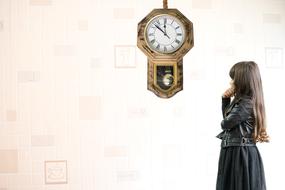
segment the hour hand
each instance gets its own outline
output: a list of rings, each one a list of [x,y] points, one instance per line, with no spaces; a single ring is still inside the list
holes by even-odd
[[[164,25],[164,35],[167,36],[170,40],[170,38],[166,32],[166,25]]]

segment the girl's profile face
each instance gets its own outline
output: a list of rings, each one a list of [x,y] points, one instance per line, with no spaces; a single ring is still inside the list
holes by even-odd
[[[231,80],[230,82],[230,86],[233,87],[234,87],[234,80]]]

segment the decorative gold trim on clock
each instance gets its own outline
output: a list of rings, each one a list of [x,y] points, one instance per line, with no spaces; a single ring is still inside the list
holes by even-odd
[[[169,98],[175,95],[179,91],[183,90],[183,57],[194,45],[193,23],[184,16],[179,10],[175,9],[169,9],[166,8],[162,9],[156,9],[152,10],[149,14],[138,23],[137,44],[138,48],[148,57],[148,68],[147,89],[151,91],[159,97],[164,98]],[[146,39],[147,41],[146,30],[148,25],[152,20],[161,15],[169,15],[178,19],[181,23],[184,28],[185,37],[183,43],[176,51],[169,53],[160,53],[151,49],[148,45]],[[160,67],[159,74],[159,81],[157,77],[158,67],[161,66],[173,66],[173,70],[169,71],[169,68],[170,67]],[[169,72],[171,72],[172,75],[170,76]],[[162,79],[166,79],[165,81]]]
[[[158,97],[165,98],[169,98],[175,95],[175,94],[183,89],[183,61],[182,59],[177,62],[176,61],[162,60],[157,61],[153,62],[152,60],[148,60],[148,90],[149,90],[155,93]],[[156,67],[163,65],[173,65],[174,67],[174,84],[167,90],[165,90],[159,87],[156,82],[157,78],[156,77]]]

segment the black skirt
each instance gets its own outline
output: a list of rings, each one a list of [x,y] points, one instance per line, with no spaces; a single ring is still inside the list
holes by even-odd
[[[258,148],[255,146],[230,146],[232,147],[221,148],[220,153],[218,169],[217,181],[216,186],[216,190],[266,190],[266,186],[264,170],[262,159],[259,152]]]

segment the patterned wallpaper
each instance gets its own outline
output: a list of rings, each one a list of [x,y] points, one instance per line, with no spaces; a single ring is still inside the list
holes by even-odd
[[[285,4],[283,0],[168,0],[169,8],[176,7],[194,23],[195,46],[184,58],[184,90],[180,92],[170,99],[160,99],[147,89],[147,59],[136,45],[137,23],[153,9],[162,7],[162,0],[152,1],[130,0],[0,0],[0,190],[133,190],[214,189],[215,185],[220,141],[214,137],[220,130],[220,95],[227,86],[229,81],[228,70],[235,62],[243,60],[253,60],[259,63],[263,78],[268,120],[269,132],[274,140],[269,144],[259,145],[265,164],[268,189],[278,189],[282,185],[282,176],[278,173],[285,170],[285,166],[277,163],[283,163],[285,155],[280,153],[283,144],[282,125],[284,115],[279,110],[284,106],[284,90]]]

